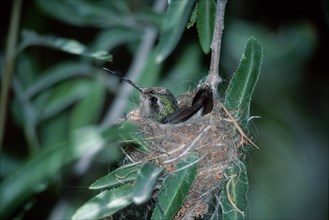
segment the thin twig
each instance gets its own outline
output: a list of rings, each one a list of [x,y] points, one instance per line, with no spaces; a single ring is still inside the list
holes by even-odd
[[[164,164],[168,163],[173,162],[178,159],[181,158],[187,154],[188,152],[189,151],[194,147],[198,140],[199,141],[201,139],[202,135],[204,135],[211,127],[209,124],[206,128],[202,129],[202,131],[192,142],[181,154],[174,158],[164,161],[163,164]]]
[[[170,173],[173,174],[181,171],[188,168],[189,167],[194,165],[195,164],[196,164],[204,158],[205,158],[206,154],[203,155],[195,161],[186,165],[182,167],[181,167],[173,172]]]
[[[243,145],[244,141],[244,138],[251,144],[258,149],[260,148],[249,138],[248,137],[243,131],[242,129],[237,122],[237,121],[232,115],[226,108],[222,103],[221,106],[221,107],[229,117],[236,128],[239,132],[241,136],[241,140],[240,144]]]
[[[9,28],[9,33],[7,39],[7,43],[5,61],[5,65],[1,88],[0,117],[0,152],[2,144],[4,132],[6,116],[6,112],[8,101],[8,97],[9,87],[11,83],[11,80],[15,64],[15,51],[16,45],[19,26],[20,14],[22,2],[21,0],[15,0],[13,3],[11,22]]]
[[[241,213],[242,216],[246,215],[245,214],[244,212],[239,209],[235,203],[235,202],[232,197],[230,191],[230,186],[231,182],[237,175],[235,174],[229,177],[229,181],[227,183],[225,187],[226,187],[227,197],[230,203],[234,209],[240,213]],[[234,192],[235,190],[236,189],[231,190]]]
[[[224,27],[224,20],[225,8],[227,0],[217,0],[217,7],[216,18],[213,36],[212,42],[210,46],[212,51],[211,58],[210,68],[206,82],[207,85],[210,85],[215,95],[216,93],[217,95],[217,89],[218,85],[222,80],[219,75],[219,69],[220,53],[221,49],[222,35]]]
[[[143,69],[153,45],[154,45],[158,31],[153,27],[150,26],[145,29],[144,35],[141,43],[135,55],[134,54],[134,59],[127,73],[127,77],[133,81],[136,81],[142,70]],[[128,98],[132,91],[132,87],[126,84],[122,84],[122,86],[119,90],[115,99],[101,124],[102,128],[110,125],[121,117],[126,107]],[[162,12],[165,8],[166,4],[166,0],[156,0],[153,10],[156,12]]]

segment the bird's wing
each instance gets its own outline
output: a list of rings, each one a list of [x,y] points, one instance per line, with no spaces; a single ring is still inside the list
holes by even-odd
[[[199,111],[200,109],[204,109],[202,111],[202,116],[211,112],[213,108],[213,94],[211,88],[207,86],[204,87],[201,87],[196,94],[193,99],[192,104],[190,107],[186,106],[184,106],[180,108],[176,111],[161,120],[160,122],[164,124],[169,123],[174,124],[186,121]]]

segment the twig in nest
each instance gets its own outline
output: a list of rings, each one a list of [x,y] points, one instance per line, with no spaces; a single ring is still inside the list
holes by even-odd
[[[206,156],[206,154],[200,157],[200,158],[193,162],[188,164],[187,165],[180,168],[174,171],[173,173],[179,172],[180,171],[186,169],[191,166],[198,163],[200,161]]]
[[[197,141],[200,140],[201,136],[208,131],[211,127],[212,126],[207,126],[193,141],[188,147],[187,149],[186,147],[186,150],[176,157],[169,160],[167,160],[163,162],[164,164],[172,162],[182,157],[187,154],[190,149],[194,147]]]
[[[228,194],[227,196],[230,203],[233,207],[235,209],[244,216],[245,215],[244,212],[239,209],[234,202],[232,198],[229,190],[229,185],[230,187],[231,181],[237,176],[236,174],[231,176],[230,177],[230,178],[225,187],[226,187],[227,194]]]
[[[120,148],[121,152],[133,163],[135,163],[135,162],[129,155],[121,146]]]
[[[249,138],[247,136],[243,131],[239,125],[236,120],[232,115],[226,108],[222,103],[221,106],[221,107],[229,117],[232,121],[234,125],[239,132],[242,137],[241,140],[240,144],[242,145],[244,141],[243,138],[244,138],[251,144],[258,149],[260,148]]]

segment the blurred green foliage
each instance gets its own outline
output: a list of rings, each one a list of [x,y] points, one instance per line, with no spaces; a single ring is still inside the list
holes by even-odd
[[[173,172],[171,175],[167,175],[163,182],[162,187],[159,194],[158,201],[152,214],[152,220],[161,219],[173,219],[176,213],[181,207],[189,193],[197,174],[197,166],[198,154],[191,154],[185,161],[183,160],[177,164],[176,169],[177,172]]]
[[[99,129],[98,124],[104,120],[119,87],[117,81],[96,68],[97,64],[92,57],[102,55],[108,50],[113,56],[113,67],[125,73],[135,57],[147,27],[159,29],[163,15],[152,8],[153,1],[40,1],[23,1],[22,14],[15,69],[11,85],[5,134],[0,157],[0,193],[0,215],[20,219],[69,219],[78,206],[91,197],[88,187],[95,179],[117,166],[116,162],[122,154],[116,141],[128,128],[111,133]],[[328,218],[328,104],[328,67],[324,64],[328,35],[328,26],[325,22],[325,3],[301,4],[299,10],[292,4],[266,3],[254,0],[247,3],[240,1],[228,1],[221,64],[224,91],[230,76],[238,65],[245,44],[250,35],[254,36],[263,44],[264,56],[260,79],[255,90],[250,112],[262,118],[249,122],[260,149],[250,152],[251,174],[249,200],[249,219],[324,219]],[[156,52],[152,49],[147,55],[143,71],[138,80],[143,86],[164,85],[178,95],[195,86],[208,70],[209,57],[202,55],[202,48],[198,44],[197,34],[194,27],[185,31],[177,46],[162,64],[155,63]],[[27,40],[32,36],[22,33],[33,33],[44,39],[74,40],[72,54],[47,48],[39,40],[37,47]],[[3,33],[8,33],[10,17],[8,13],[14,2],[1,1],[1,11],[3,16],[1,28]],[[1,80],[3,80],[4,57],[7,34],[3,34],[1,38]],[[135,96],[131,96],[130,103],[134,107],[138,102]],[[78,45],[80,56],[73,55]]]

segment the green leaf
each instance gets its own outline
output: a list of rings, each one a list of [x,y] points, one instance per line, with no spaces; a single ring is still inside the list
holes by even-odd
[[[17,57],[17,63],[15,71],[15,76],[14,76],[19,82],[22,86],[23,90],[30,87],[34,85],[36,78],[40,71],[39,70],[38,58],[34,56],[29,56],[28,53],[20,53]]]
[[[67,24],[79,26],[93,26],[91,27],[104,26],[108,22],[107,19],[113,18],[113,20],[116,20],[115,17],[117,14],[113,8],[108,6],[102,6],[99,4],[92,4],[85,1],[50,1],[38,0],[36,2],[39,9],[43,12]],[[106,2],[112,2],[111,0]]]
[[[158,46],[158,53],[155,60],[159,63],[163,61],[171,53],[178,43],[182,35],[194,4],[195,0],[174,0],[176,1],[171,1],[169,5],[166,13],[163,19],[160,32],[160,38]]]
[[[222,212],[223,213],[222,218],[224,220],[235,220],[246,219],[246,211],[248,206],[247,193],[249,187],[248,182],[247,172],[244,164],[239,162],[239,166],[236,165],[227,169],[225,173],[226,173],[226,177],[222,184],[223,188],[220,196]]]
[[[148,8],[143,10],[134,12],[134,19],[142,23],[149,23],[154,26],[158,28],[161,26],[162,18],[163,18],[163,14],[155,11],[150,8]]]
[[[42,146],[50,146],[54,144],[62,142],[67,140],[69,136],[69,128],[68,124],[70,117],[69,112],[63,112],[63,113],[50,118],[44,122],[40,123],[40,141]]]
[[[8,174],[13,172],[22,165],[22,162],[16,158],[9,154],[5,152],[2,152],[0,155],[0,177],[2,180],[4,176],[8,175]]]
[[[118,124],[105,130],[102,130],[96,127],[86,127],[73,132],[69,140],[43,149],[26,163],[16,170],[16,172],[11,173],[2,180],[0,190],[1,199],[0,212],[0,218],[2,219],[9,215],[12,211],[23,203],[27,199],[36,193],[43,191],[47,186],[49,181],[52,180],[64,165],[89,153],[90,150],[103,147],[106,142],[110,139],[116,139],[120,138],[121,132],[128,133],[132,132],[132,127],[119,128]]]
[[[247,127],[247,122],[249,118],[250,110],[250,105],[252,94],[259,76],[262,61],[263,51],[261,45],[254,37],[250,37],[248,41],[245,50],[244,54],[242,56],[239,67],[233,75],[226,92],[224,103],[226,107],[232,114],[234,118],[238,120],[239,123],[244,131]]]
[[[102,137],[101,132],[97,127],[89,127],[88,128],[80,129],[72,135],[69,141],[64,142],[43,149],[15,172],[11,173],[5,177],[1,183],[0,192],[1,197],[0,216],[1,219],[8,215],[16,208],[23,203],[23,202],[34,194],[44,190],[47,186],[49,181],[53,179],[63,166],[69,162],[82,156],[88,153],[89,150],[93,148],[102,147],[107,140]],[[119,136],[118,127],[114,127],[110,129],[112,138]]]
[[[50,68],[44,72],[41,73],[41,77],[34,81],[33,84],[24,91],[24,95],[26,99],[29,99],[43,92],[53,86],[65,80],[78,76],[85,76],[92,75],[93,70],[92,66],[84,63],[72,62],[64,62],[59,64],[58,64],[51,68]]]
[[[39,9],[44,13],[67,24],[78,26],[97,28],[112,28],[113,26],[131,28],[139,28],[139,22],[141,24],[150,22],[155,23],[154,20],[158,20],[153,18],[157,18],[156,14],[149,18],[145,16],[135,15],[139,11],[138,9],[136,13],[131,7],[130,1],[50,1],[38,0],[36,2]]]
[[[89,51],[86,46],[76,40],[63,38],[59,37],[45,36],[41,36],[36,33],[32,31],[24,31],[22,35],[23,40],[19,48],[19,50],[21,50],[28,46],[44,46],[52,48],[73,54],[78,55],[89,57],[100,60],[105,61],[109,61],[113,58],[112,57],[107,51],[103,50],[93,51]]]
[[[151,163],[146,163],[139,169],[138,174],[136,181],[135,188],[133,192],[133,196],[132,198],[134,203],[138,205],[143,203],[147,201],[151,198],[152,194],[153,191],[159,177],[163,170],[163,168],[156,167]]]
[[[87,94],[87,96],[74,106],[71,113],[70,124],[70,128],[71,130],[96,123],[102,109],[102,107],[105,97],[105,86],[102,82],[94,81],[89,81],[90,83],[89,94]]]
[[[178,171],[171,175],[168,175],[164,181],[161,188],[157,204],[152,215],[152,220],[163,219],[172,219],[176,213],[181,207],[186,197],[187,196],[196,176],[197,172],[197,162],[198,158],[195,154],[190,156],[187,160],[179,163],[176,168]]]
[[[66,1],[62,2],[56,1],[51,1],[37,0],[36,3],[39,9],[43,12],[49,15],[66,23],[74,25],[78,25],[81,26],[90,24],[91,22],[87,20],[87,15],[90,15],[91,9],[87,7],[84,7],[84,1]]]
[[[108,217],[116,212],[132,203],[131,195],[135,185],[127,184],[117,188],[108,191],[104,191],[88,201],[82,206],[78,209],[72,217],[73,220],[83,220],[98,219]]]
[[[136,133],[140,133],[140,129],[137,125],[127,122],[125,122],[121,124],[118,124],[118,132],[121,140],[126,140]],[[105,138],[112,137],[112,131],[111,127],[105,130],[104,129],[103,136]]]
[[[210,46],[212,41],[213,35],[214,25],[216,17],[216,5],[214,1],[212,0],[199,0],[198,12],[197,19],[197,29],[200,43],[201,47],[205,54],[208,54],[210,50]]]
[[[36,131],[38,120],[39,120],[39,116],[38,112],[35,107],[30,101],[31,100],[26,100],[24,96],[24,92],[18,80],[14,79],[13,82],[13,86],[15,93],[15,102],[13,102],[13,107],[16,114],[19,115],[17,118],[22,125],[24,129],[25,134],[28,144],[30,148],[30,153],[36,153],[39,147],[39,143],[37,135],[37,129]]]
[[[114,48],[118,46],[138,41],[140,38],[143,32],[141,30],[140,32],[133,29],[119,28],[115,28],[115,27],[108,30],[103,31],[98,34],[94,44],[93,44],[91,48],[101,48],[105,50],[110,51]]]
[[[196,23],[197,18],[198,6],[198,2],[196,2],[196,3],[190,17],[190,19],[187,25],[187,29],[188,29],[194,26],[195,21]]]
[[[72,80],[64,82],[54,87],[49,89],[48,94],[44,93],[41,95],[48,95],[49,97],[46,102],[40,103],[39,110],[41,115],[41,119],[44,120],[51,118],[63,111],[73,104],[84,98],[91,92],[90,81],[84,80],[80,80],[74,79],[76,80]]]
[[[135,181],[137,176],[137,172],[140,168],[140,164],[127,164],[129,165],[122,166],[103,177],[95,181],[89,188],[90,189],[101,189],[115,186],[121,184],[130,182]]]

